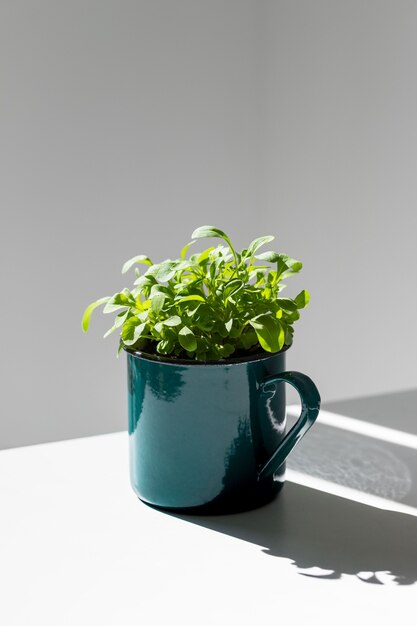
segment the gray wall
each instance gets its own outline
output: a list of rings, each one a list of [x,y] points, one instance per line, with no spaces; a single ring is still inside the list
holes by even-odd
[[[88,335],[81,334],[81,315],[87,303],[127,285],[119,271],[125,259],[144,252],[159,260],[177,254],[196,226],[212,222],[235,234],[238,245],[242,245],[258,226],[260,153],[258,65],[261,18],[254,1],[128,1],[40,0],[0,2],[1,143],[0,190],[3,224],[1,242],[3,348],[1,361],[2,401],[0,447],[4,447],[122,429],[126,426],[125,358],[116,359],[116,338],[101,339],[111,320],[97,314]]]
[[[239,0],[217,1],[36,1],[22,0],[0,3],[0,95],[1,246],[3,351],[1,360],[2,400],[0,448],[111,431],[126,427],[125,362],[114,358],[116,338],[100,339],[110,320],[97,313],[88,336],[80,332],[80,317],[87,302],[125,286],[119,270],[125,259],[143,251],[158,259],[176,254],[195,226],[211,222],[227,230],[241,247],[255,234],[276,233],[280,248],[305,262],[305,271],[288,291],[309,286],[313,302],[299,323],[288,366],[303,370],[315,377],[326,400],[415,386],[412,356],[417,349],[413,321],[416,298],[411,279],[414,264],[417,80],[416,4],[407,2],[283,2]]]
[[[303,281],[311,290],[311,306],[300,321],[290,363],[313,373],[326,401],[417,387],[417,336],[415,320],[417,307],[416,277],[417,188],[417,2],[407,0],[330,0],[298,1],[269,2],[267,25],[268,86],[263,99],[268,127],[267,213],[271,221],[271,230],[279,234],[284,247],[305,262]]]

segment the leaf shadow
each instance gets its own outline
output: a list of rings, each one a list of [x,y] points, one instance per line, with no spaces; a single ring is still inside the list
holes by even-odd
[[[352,575],[369,584],[383,584],[384,576],[378,576],[378,572],[388,575],[389,581],[401,585],[410,585],[417,582],[417,516],[381,509],[293,483],[287,482],[278,498],[262,508],[239,514],[219,516],[197,516],[175,515],[190,522],[240,539],[261,546],[267,555],[290,560],[300,575],[331,579],[340,578],[343,574]],[[313,568],[327,569],[328,574],[317,573]],[[300,571],[311,568],[311,572]]]

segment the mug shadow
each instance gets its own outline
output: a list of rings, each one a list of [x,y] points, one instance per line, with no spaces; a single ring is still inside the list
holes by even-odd
[[[399,585],[410,585],[417,582],[417,517],[402,513],[384,510],[293,483],[288,481],[276,500],[262,508],[244,513],[220,516],[198,516],[174,515],[187,521],[240,539],[263,547],[263,552],[270,556],[290,559],[300,575],[328,579],[339,579],[343,574],[352,575],[369,584],[395,583]],[[316,572],[316,567],[329,573]]]

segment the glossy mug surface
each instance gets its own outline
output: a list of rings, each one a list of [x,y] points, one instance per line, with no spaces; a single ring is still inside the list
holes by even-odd
[[[243,359],[232,359],[225,362],[202,363],[187,361],[169,361],[127,350],[130,472],[133,489],[141,500],[158,507],[192,513],[232,513],[257,507],[272,500],[283,485],[285,474],[285,458],[314,422],[319,412],[320,396],[314,383],[305,374],[285,371],[285,352]],[[291,430],[286,434],[285,382],[293,385],[300,394],[302,405],[300,418]]]

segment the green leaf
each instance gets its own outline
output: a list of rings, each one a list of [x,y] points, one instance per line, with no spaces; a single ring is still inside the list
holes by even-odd
[[[119,293],[114,294],[108,301],[103,310],[105,314],[111,313],[123,307],[130,307],[135,306],[135,298],[128,289],[123,289],[123,291]]]
[[[140,321],[144,322],[148,320],[149,316],[149,310],[147,310],[137,314],[137,316],[140,320]]]
[[[87,332],[89,327],[91,316],[94,309],[103,304],[108,302],[110,299],[110,297],[104,297],[90,304],[85,310],[83,314],[82,321],[82,328],[84,332]]]
[[[134,316],[126,320],[122,328],[122,338],[125,345],[132,345],[136,343],[147,327],[147,323],[141,323],[137,317]]]
[[[298,273],[302,268],[302,263],[292,258],[285,254],[280,254],[278,262],[278,275],[282,275],[282,279],[291,274]]]
[[[209,307],[201,304],[199,306],[198,313],[195,320],[192,321],[198,326],[199,330],[200,329],[204,332],[210,332],[212,329],[215,322],[213,318],[213,310]]]
[[[156,272],[155,277],[159,282],[167,282],[175,275],[176,269],[176,263],[172,261],[168,260],[159,265],[159,267]]]
[[[229,338],[233,338],[234,339],[238,338],[241,334],[242,330],[242,325],[240,321],[241,320],[234,320],[234,323],[229,332]]]
[[[118,314],[116,317],[114,324],[103,336],[103,338],[105,338],[115,331],[118,328],[123,324],[130,312],[129,310],[126,311]]]
[[[88,307],[83,316],[83,330],[87,331],[92,311],[102,303],[104,313],[116,311],[116,319],[106,336],[118,329],[121,334],[121,347],[131,345],[136,350],[144,346],[149,350],[163,354],[208,360],[227,358],[236,351],[248,351],[262,348],[268,352],[277,352],[292,341],[294,322],[300,318],[299,310],[307,305],[309,297],[305,289],[294,299],[278,297],[285,286],[283,278],[297,273],[303,264],[285,254],[269,250],[261,254],[259,249],[275,239],[270,235],[256,238],[240,252],[234,249],[226,233],[215,226],[201,226],[194,231],[192,240],[182,248],[180,259],[168,259],[156,264],[141,254],[124,263],[122,272],[135,269],[135,287],[99,300]],[[188,248],[202,237],[218,238],[218,245],[189,256]],[[143,276],[135,264],[147,265]]]
[[[183,270],[189,268],[189,261],[177,261],[167,260],[159,265],[155,274],[155,278],[160,282],[167,282],[173,278],[177,271]]]
[[[292,328],[287,323],[281,320],[281,322],[285,335],[285,345],[290,346],[291,346],[292,342],[292,332],[291,334]]]
[[[203,277],[196,277],[195,274],[190,273],[185,276],[181,276],[181,282],[174,284],[173,287],[174,291],[179,295],[193,295],[199,292],[199,290],[203,281]]]
[[[244,285],[243,281],[240,279],[234,279],[230,281],[229,281],[226,285],[223,292],[223,296],[225,301],[233,294],[242,289]]]
[[[141,263],[151,266],[152,262],[147,256],[143,255],[139,255],[132,258],[125,262],[122,269],[122,274],[126,273],[134,264]]]
[[[240,339],[244,349],[249,350],[250,348],[258,343],[258,337],[255,331],[251,329],[248,332],[242,333]]]
[[[114,325],[115,323],[116,328],[120,327],[131,313],[128,309],[127,311],[119,313],[116,317],[115,320]]]
[[[270,314],[262,314],[249,321],[252,327],[253,327],[257,335],[259,342],[264,349],[269,352],[277,352],[281,350],[284,344],[285,338],[285,333],[279,321]]]
[[[278,305],[283,309],[287,311],[293,311],[297,309],[297,304],[292,300],[288,298],[279,298],[277,301]]]
[[[247,250],[246,256],[251,257],[255,254],[258,249],[267,243],[268,243],[274,240],[276,238],[273,236],[262,236],[252,241]]]
[[[156,283],[156,279],[153,276],[146,274],[140,276],[136,279],[134,283],[140,291],[146,287],[151,287]]]
[[[116,330],[117,328],[114,324],[103,336],[103,338],[106,338]]]
[[[120,353],[122,350],[124,346],[124,342],[123,342],[122,338],[120,338],[118,348],[116,355],[117,359],[119,357]]]
[[[179,326],[177,325],[181,324],[181,318],[178,316],[173,316],[165,320],[163,320],[163,324],[166,326],[171,327]]]
[[[195,302],[192,304],[186,304],[185,307],[185,312],[189,318],[194,317],[197,313],[202,305],[203,304],[199,302]]]
[[[216,333],[223,339],[227,337],[228,337],[229,333],[226,328],[224,323],[220,320],[219,320],[215,322],[213,327],[212,334]],[[214,343],[214,338],[213,341]]]
[[[195,241],[193,240],[187,244],[182,248],[181,253],[181,259],[185,259],[187,251],[188,251],[189,247],[195,243]]]
[[[151,307],[153,312],[157,315],[158,315],[163,308],[166,297],[164,293],[158,292],[157,292],[152,296],[151,303]]]
[[[142,323],[135,327],[135,329],[133,339],[133,343],[136,343],[141,336],[145,333],[147,329],[147,325],[144,323]]]
[[[207,351],[208,350],[210,346],[210,342],[204,337],[197,337],[197,347],[196,351],[199,353],[203,353]]]
[[[256,259],[263,260],[274,263],[278,261],[280,257],[281,256],[277,253],[272,251],[266,251],[268,252],[261,253],[255,256]]]
[[[213,238],[220,238],[229,241],[228,235],[221,230],[215,227],[206,225],[199,227],[192,233],[191,238],[194,239],[210,237]]]
[[[186,350],[193,352],[197,349],[197,343],[196,338],[193,332],[185,325],[180,331],[178,335],[179,341],[182,347]]]
[[[176,298],[176,302],[180,303],[183,302],[191,301],[206,302],[205,298],[203,296],[196,294],[192,295],[190,295]]]
[[[215,250],[215,248],[213,247],[209,247],[198,255],[197,259],[197,263],[202,266],[206,263],[208,259],[211,252]]]
[[[157,283],[152,286],[152,287],[149,294],[149,299],[152,300],[152,299],[156,294],[160,293],[164,294],[168,294],[169,291],[167,287],[158,283]]]
[[[174,343],[169,339],[164,339],[160,341],[159,341],[156,347],[158,353],[163,354],[170,354],[172,351],[174,347]]]
[[[230,344],[229,342],[218,347],[219,352],[221,357],[223,358],[227,358],[236,351],[234,345]]]
[[[278,264],[278,276],[284,276],[299,272],[302,268],[302,263],[292,258],[285,254],[273,252],[274,251],[268,251],[254,256],[255,258],[261,260],[276,263]]]
[[[298,310],[297,310],[290,312],[286,313],[285,319],[287,323],[292,324],[299,319],[300,319],[300,314]]]
[[[305,308],[308,304],[310,300],[310,296],[307,290],[302,290],[295,298],[294,300],[296,304],[298,309]]]
[[[216,277],[217,269],[217,260],[214,262],[212,262],[209,268],[209,274],[212,281],[214,281]],[[219,260],[222,261],[222,259]]]

